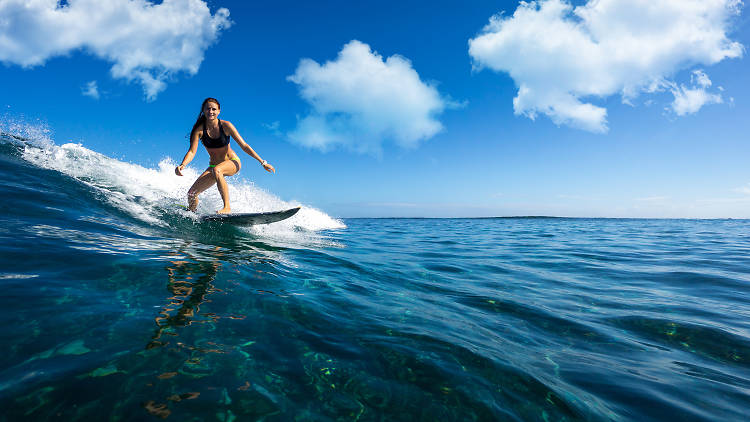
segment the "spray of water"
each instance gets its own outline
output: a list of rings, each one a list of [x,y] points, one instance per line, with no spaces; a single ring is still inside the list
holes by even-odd
[[[184,210],[187,191],[202,170],[189,167],[183,171],[184,177],[179,177],[174,174],[175,161],[170,158],[163,159],[156,168],[146,168],[136,164],[124,162],[88,149],[80,144],[68,143],[57,147],[50,136],[50,131],[40,124],[33,125],[4,119],[1,130],[5,135],[4,139],[12,141],[22,149],[21,156],[30,163],[43,168],[55,170],[103,192],[106,200],[119,209],[148,224],[167,226],[165,216],[180,216],[197,219],[196,214]],[[345,228],[344,224],[321,211],[294,201],[285,201],[245,180],[238,178],[228,180],[233,212],[264,212],[281,210],[301,206],[301,210],[292,218],[269,225],[252,227],[247,229],[255,234],[280,240],[288,240],[323,230]],[[201,195],[198,215],[212,213],[223,206],[217,189],[209,189]]]

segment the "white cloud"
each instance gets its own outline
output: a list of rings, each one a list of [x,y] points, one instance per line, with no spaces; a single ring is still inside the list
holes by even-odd
[[[280,128],[280,123],[279,121],[275,121],[269,124],[265,123],[261,125],[275,135],[280,137],[283,136],[283,135],[279,128]]]
[[[397,55],[390,56],[385,60],[367,45],[356,40],[352,40],[344,46],[336,59],[321,65],[310,59],[302,59],[293,75],[286,79],[299,85],[300,96],[309,103],[312,109],[309,114],[299,119],[296,129],[288,134],[293,141],[312,148],[327,150],[333,147],[341,146],[357,152],[378,153],[384,140],[389,139],[404,147],[414,147],[422,140],[430,138],[443,129],[442,125],[435,117],[452,105],[440,95],[435,87],[422,81],[408,59]]]
[[[97,81],[94,80],[89,82],[83,87],[82,88],[82,95],[87,96],[97,100],[100,98],[100,94],[98,88]]]
[[[469,41],[469,52],[477,68],[486,67],[499,72],[507,72],[517,84],[518,92],[513,101],[515,113],[533,119],[542,112],[555,122],[595,132],[607,132],[606,109],[590,102],[594,97],[603,98],[619,93],[627,104],[640,94],[660,91],[674,83],[667,79],[681,70],[698,65],[712,65],[724,59],[741,57],[744,50],[742,45],[727,38],[730,18],[738,13],[743,3],[739,0],[593,0],[575,8],[566,0],[541,0],[521,3],[512,16],[494,15],[481,34]],[[701,101],[692,93],[679,89],[674,91],[677,103],[690,96],[685,102],[693,107]],[[706,94],[703,104],[715,102],[716,98]],[[674,110],[692,110],[679,106]]]
[[[280,126],[280,122],[279,121],[275,121],[269,124],[263,123],[262,125],[266,128],[272,131],[278,131]]]
[[[113,77],[141,83],[148,100],[154,100],[159,93],[165,89],[167,80],[179,72],[196,73],[204,57],[205,50],[216,41],[221,30],[230,26],[229,10],[222,8],[212,15],[206,3],[200,0],[165,0],[158,5],[146,0],[70,0],[62,7],[57,0],[1,0],[0,5],[0,61],[27,67],[42,65],[50,58],[81,50],[113,63],[111,73]]]
[[[691,82],[693,86],[689,88],[684,85],[677,87],[675,83],[670,89],[675,98],[670,108],[679,116],[696,113],[703,106],[707,104],[716,104],[724,102],[721,95],[709,93],[707,90],[712,84],[707,75],[700,70],[695,70],[691,78]]]

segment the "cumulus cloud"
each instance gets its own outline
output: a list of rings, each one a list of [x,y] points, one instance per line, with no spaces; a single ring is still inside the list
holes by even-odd
[[[452,104],[442,97],[434,86],[422,81],[409,60],[401,56],[393,55],[384,60],[366,44],[353,39],[343,47],[336,59],[321,65],[310,59],[302,59],[293,75],[289,76],[288,80],[298,85],[301,97],[311,105],[311,112],[298,120],[297,128],[288,134],[289,138],[298,143],[313,148],[324,150],[339,146],[361,153],[379,153],[384,140],[389,139],[403,147],[415,147],[422,140],[428,139],[443,129],[436,117]]]
[[[693,88],[678,87],[668,79],[682,70],[698,65],[712,65],[725,59],[742,57],[744,46],[727,38],[730,19],[738,13],[743,3],[739,0],[592,0],[575,8],[566,0],[540,0],[521,3],[512,16],[495,15],[480,34],[469,41],[469,53],[476,67],[508,73],[518,85],[518,92],[513,101],[515,113],[533,119],[540,113],[548,116],[553,122],[596,132],[607,132],[606,108],[590,103],[596,97],[603,98],[619,93],[626,104],[642,93],[652,93],[669,88],[675,96],[674,112],[679,115],[695,111],[705,104],[718,102],[715,94],[709,94],[698,79]]]
[[[141,83],[148,100],[154,100],[158,94],[166,88],[166,81],[181,71],[193,76],[198,71],[206,49],[217,40],[220,31],[230,26],[229,10],[222,8],[212,15],[206,3],[200,0],[165,0],[158,5],[146,0],[70,0],[64,5],[55,0],[2,0],[0,4],[0,61],[25,67],[43,65],[48,59],[81,50],[113,63],[111,69],[112,77]]]
[[[100,94],[98,88],[97,81],[94,80],[89,82],[83,87],[82,88],[82,95],[87,96],[97,100],[100,98]]]

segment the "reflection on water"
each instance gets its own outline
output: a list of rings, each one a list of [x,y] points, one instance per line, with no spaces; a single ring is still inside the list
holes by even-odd
[[[163,336],[177,337],[176,327],[182,327],[197,323],[216,322],[219,318],[215,313],[201,313],[200,308],[207,296],[218,291],[212,284],[221,265],[218,260],[213,262],[189,260],[172,260],[166,269],[168,282],[167,289],[172,295],[166,299],[168,303],[161,308],[155,321],[158,328],[146,348],[162,347],[170,344],[169,340],[163,339]],[[188,254],[184,252],[174,256]],[[216,251],[220,256],[221,252]]]

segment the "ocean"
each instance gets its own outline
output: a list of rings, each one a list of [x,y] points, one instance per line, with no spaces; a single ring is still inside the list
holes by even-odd
[[[735,220],[588,219],[584,218],[384,219],[338,219],[305,204],[287,202],[241,178],[230,182],[234,211],[257,212],[303,206],[298,215],[277,224],[247,228],[204,223],[179,207],[197,171],[177,179],[169,159],[150,169],[108,157],[76,144],[55,145],[43,131],[9,128],[0,138],[0,337],[4,357],[0,362],[0,420],[128,421],[133,420],[226,421],[383,421],[716,421],[747,420],[750,407],[750,221]],[[215,189],[205,192],[199,211],[206,213],[221,207]]]

